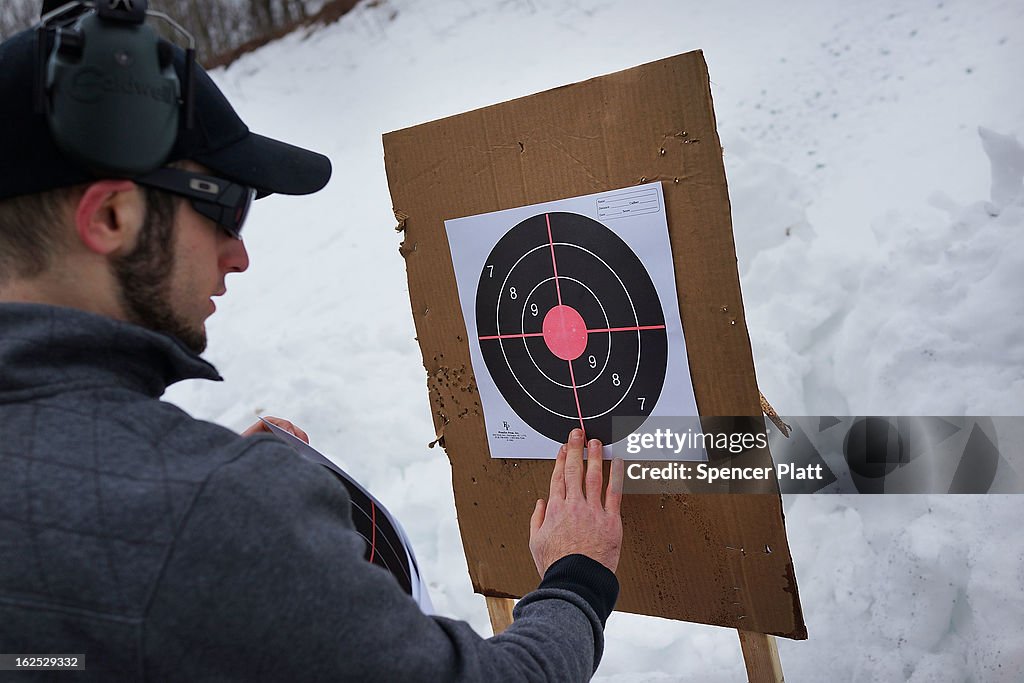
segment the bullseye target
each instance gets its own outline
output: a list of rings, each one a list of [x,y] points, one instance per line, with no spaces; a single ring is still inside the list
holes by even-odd
[[[665,317],[656,287],[644,265],[625,241],[598,221],[574,212],[545,212],[524,219],[505,233],[492,248],[479,276],[475,303],[479,350],[498,391],[511,408],[534,430],[559,443],[573,427],[582,427],[588,437],[612,443],[612,416],[617,417],[616,434],[624,435],[640,427],[657,404],[663,388],[669,356]]]

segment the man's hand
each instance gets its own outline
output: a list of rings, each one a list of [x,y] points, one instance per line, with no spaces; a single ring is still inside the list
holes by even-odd
[[[262,418],[278,427],[292,434],[308,444],[310,439],[305,432],[289,421],[281,418],[269,416]],[[270,433],[271,430],[260,420],[243,431],[241,435],[246,437],[261,433]]]
[[[601,500],[603,478],[602,463],[602,444],[596,440],[590,441],[584,486],[583,443],[583,431],[575,428],[570,434],[568,444],[561,447],[556,459],[552,476],[548,501],[538,500],[531,521],[530,548],[541,578],[552,563],[565,556],[577,553],[585,555],[599,562],[614,572],[620,559],[622,535],[620,508],[624,475],[624,462],[618,458],[613,461],[604,504]]]

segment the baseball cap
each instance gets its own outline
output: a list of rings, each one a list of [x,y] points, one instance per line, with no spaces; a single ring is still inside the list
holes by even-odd
[[[193,75],[193,100],[194,124],[187,128],[184,115],[180,116],[178,134],[167,162],[189,159],[204,165],[215,175],[256,189],[258,198],[273,193],[297,195],[314,193],[325,186],[331,176],[331,162],[325,155],[251,132],[210,77],[199,65],[195,65]],[[29,28],[0,44],[0,200],[96,180],[98,176],[63,153],[52,138],[45,115],[36,111],[33,97],[37,64],[37,32]],[[185,51],[174,46],[173,62],[179,81],[184,82]]]

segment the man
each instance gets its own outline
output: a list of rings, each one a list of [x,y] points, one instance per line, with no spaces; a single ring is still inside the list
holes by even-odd
[[[55,143],[44,115],[36,111],[30,98],[38,65],[37,36],[27,31],[0,45],[0,327],[0,653],[85,654],[86,678],[104,680],[561,681],[589,680],[603,649],[603,625],[617,597],[622,463],[616,460],[603,505],[600,445],[593,441],[584,473],[582,435],[575,431],[554,462],[549,499],[537,502],[530,528],[530,548],[543,580],[516,608],[516,621],[503,635],[483,640],[465,623],[424,615],[388,573],[363,560],[363,541],[353,530],[348,495],[326,469],[305,461],[266,433],[244,437],[190,417],[158,398],[169,384],[185,378],[219,379],[215,369],[198,356],[206,344],[205,320],[215,311],[214,298],[226,292],[226,275],[246,270],[250,262],[239,233],[252,195],[312,193],[327,183],[331,166],[324,156],[250,133],[206,74],[194,74],[194,126],[182,118],[173,149],[161,167],[119,178],[88,170]],[[180,50],[174,50],[174,69],[181,80],[186,66]]]

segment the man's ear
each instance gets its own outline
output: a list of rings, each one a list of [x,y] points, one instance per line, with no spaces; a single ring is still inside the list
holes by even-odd
[[[102,255],[125,253],[132,250],[137,236],[145,217],[145,201],[137,186],[129,180],[101,180],[93,183],[86,187],[78,202],[75,214],[76,231],[83,245],[89,250]]]

